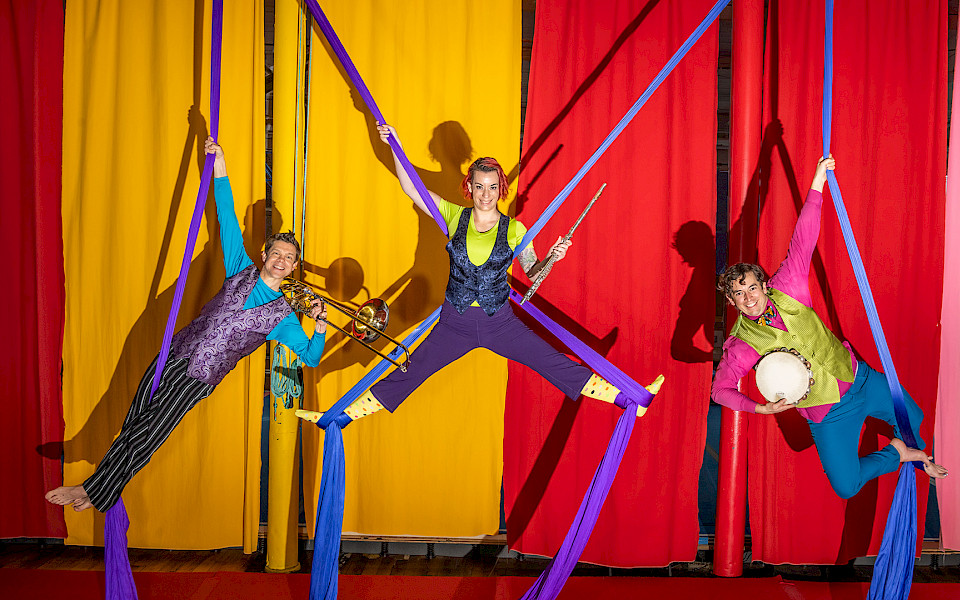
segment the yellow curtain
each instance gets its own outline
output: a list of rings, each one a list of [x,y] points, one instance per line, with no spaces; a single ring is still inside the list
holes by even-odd
[[[74,485],[88,477],[119,429],[140,378],[159,348],[183,253],[203,161],[202,144],[208,130],[211,2],[178,0],[76,0],[66,4],[64,84],[63,219],[67,301],[64,353],[65,481]],[[240,364],[208,399],[193,410],[128,487],[123,496],[131,518],[130,546],[200,549],[243,545],[249,552],[255,546],[258,521],[259,431],[263,391],[264,354],[262,350]],[[263,240],[264,83],[262,2],[225,5],[220,140],[225,149],[238,213],[248,250],[257,261]],[[195,251],[178,326],[186,325],[216,291],[225,276],[211,197]],[[77,514],[67,509],[68,544],[102,543],[102,515],[92,510]]]
[[[520,1],[514,0],[428,2],[424,0],[399,3],[368,0],[323,3],[324,10],[386,117],[395,125],[408,155],[421,172],[427,187],[450,201],[466,204],[458,189],[467,165],[478,156],[495,156],[509,173],[518,163],[520,123]],[[445,239],[430,217],[418,211],[398,187],[388,147],[379,142],[374,123],[336,64],[331,52],[315,35],[311,75],[305,261],[306,276],[336,299],[357,304],[372,296],[385,298],[392,308],[388,333],[399,339],[442,303],[448,273]],[[372,534],[412,534],[442,536],[475,536],[498,531],[506,361],[486,350],[476,350],[431,378],[392,415],[385,411],[352,424],[344,432],[347,472],[344,530]],[[305,405],[312,409],[329,407],[365,373],[376,356],[340,335],[329,334],[322,366],[307,372]],[[323,433],[313,426],[304,429],[304,488],[309,526],[313,531]],[[500,209],[511,212],[513,193]]]

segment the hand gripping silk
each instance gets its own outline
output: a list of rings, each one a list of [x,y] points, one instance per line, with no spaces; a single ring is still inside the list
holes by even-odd
[[[135,600],[137,595],[128,558],[126,532],[129,522],[122,499],[109,508],[105,515],[105,565],[106,597],[110,600]],[[199,231],[213,171],[214,155],[206,155],[202,176],[173,300],[160,351],[151,393],[155,393],[159,386],[161,374],[168,357],[196,241]],[[219,125],[220,70],[222,44],[223,0],[214,0],[212,8],[211,31],[210,100],[210,134],[214,139],[218,139]]]
[[[555,598],[575,565],[592,530],[631,434],[636,406],[649,407],[653,395],[584,343],[552,321],[528,302],[521,305],[599,374],[623,391],[616,404],[625,409],[578,514],[554,560],[525,598]],[[310,596],[311,600],[336,598],[338,542],[342,525],[344,486],[342,437],[339,430],[349,419],[341,412],[364,392],[389,367],[387,361],[382,360],[322,416],[317,425],[326,430],[320,497],[318,501],[317,524]],[[632,107],[568,184],[552,202],[514,250],[514,258],[528,245],[590,169],[619,135],[655,91],[719,15],[730,0],[718,0],[706,17],[673,56]],[[385,122],[367,88],[328,21],[315,0],[305,0],[306,4],[344,69],[378,122]],[[391,136],[389,140],[392,149],[411,178],[441,230],[447,235],[447,229],[427,191],[395,139]],[[439,308],[403,341],[406,346],[412,344],[428,330],[439,316]],[[510,293],[518,303],[523,297],[511,289]]]
[[[898,482],[888,515],[867,598],[872,600],[881,599],[907,599],[911,585],[917,532],[917,510],[914,474],[909,463],[901,467]],[[896,418],[903,440],[909,447],[917,448],[917,442],[913,434],[900,386],[875,305],[860,253],[857,246],[835,174],[827,170],[827,179],[844,239],[888,384],[890,388]],[[824,159],[830,155],[830,134],[832,118],[833,47],[834,0],[825,0],[824,70],[822,122],[823,152]],[[922,469],[922,463],[913,463],[916,468]]]

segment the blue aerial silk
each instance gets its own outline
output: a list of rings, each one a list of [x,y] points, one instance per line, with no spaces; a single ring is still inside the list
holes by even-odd
[[[553,560],[538,580],[525,595],[523,599],[544,599],[556,597],[576,563],[589,537],[614,478],[633,429],[636,406],[650,406],[654,395],[638,384],[602,356],[551,320],[529,302],[520,306],[534,317],[599,374],[622,390],[616,404],[624,409],[601,462],[564,541]],[[318,424],[325,432],[323,465],[311,581],[310,600],[334,599],[337,591],[337,563],[344,502],[344,465],[341,429],[350,419],[341,413],[389,368],[390,362],[382,360],[322,416]],[[709,13],[573,178],[550,204],[515,249],[514,256],[518,255],[534,238],[586,174],[626,127],[644,104],[719,15],[730,0],[718,0]],[[306,0],[306,4],[351,81],[378,122],[385,122],[376,104],[316,0]],[[391,135],[390,144],[440,228],[446,234],[447,228],[425,188],[397,142]],[[421,337],[439,316],[439,308],[404,341],[408,346]],[[522,296],[511,290],[511,297],[517,304]]]
[[[912,580],[917,534],[917,514],[915,476],[911,465],[906,464],[901,467],[898,482],[888,515],[880,550],[874,568],[868,599],[907,599]],[[827,170],[827,180],[847,249],[893,401],[895,415],[901,437],[906,445],[916,448],[917,444],[909,419],[902,391],[884,334],[862,260],[842,198],[835,172]],[[829,157],[832,114],[833,47],[834,0],[825,0],[824,68],[822,120],[823,156]],[[915,466],[922,469],[922,463],[916,462]]]

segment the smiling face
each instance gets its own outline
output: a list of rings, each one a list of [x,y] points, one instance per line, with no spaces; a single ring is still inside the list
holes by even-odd
[[[495,171],[482,171],[478,170],[473,173],[470,190],[474,206],[476,210],[484,211],[497,210],[497,203],[501,196],[500,181],[499,174]]]
[[[279,240],[273,242],[268,251],[262,252],[262,257],[264,265],[260,273],[265,277],[273,279],[282,279],[290,275],[298,265],[298,253],[297,249],[293,244]]]
[[[729,303],[735,307],[746,316],[755,318],[761,315],[767,306],[767,288],[766,283],[760,283],[754,273],[748,272],[738,281],[732,282],[727,298]]]

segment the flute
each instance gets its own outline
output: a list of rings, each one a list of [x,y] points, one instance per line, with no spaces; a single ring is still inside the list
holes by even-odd
[[[531,286],[526,293],[520,303],[522,304],[531,298],[551,270],[556,260],[555,256],[552,252],[545,265],[537,275]],[[565,242],[570,240],[579,225],[603,191],[607,184],[605,182],[588,204],[566,235],[561,240]]]

